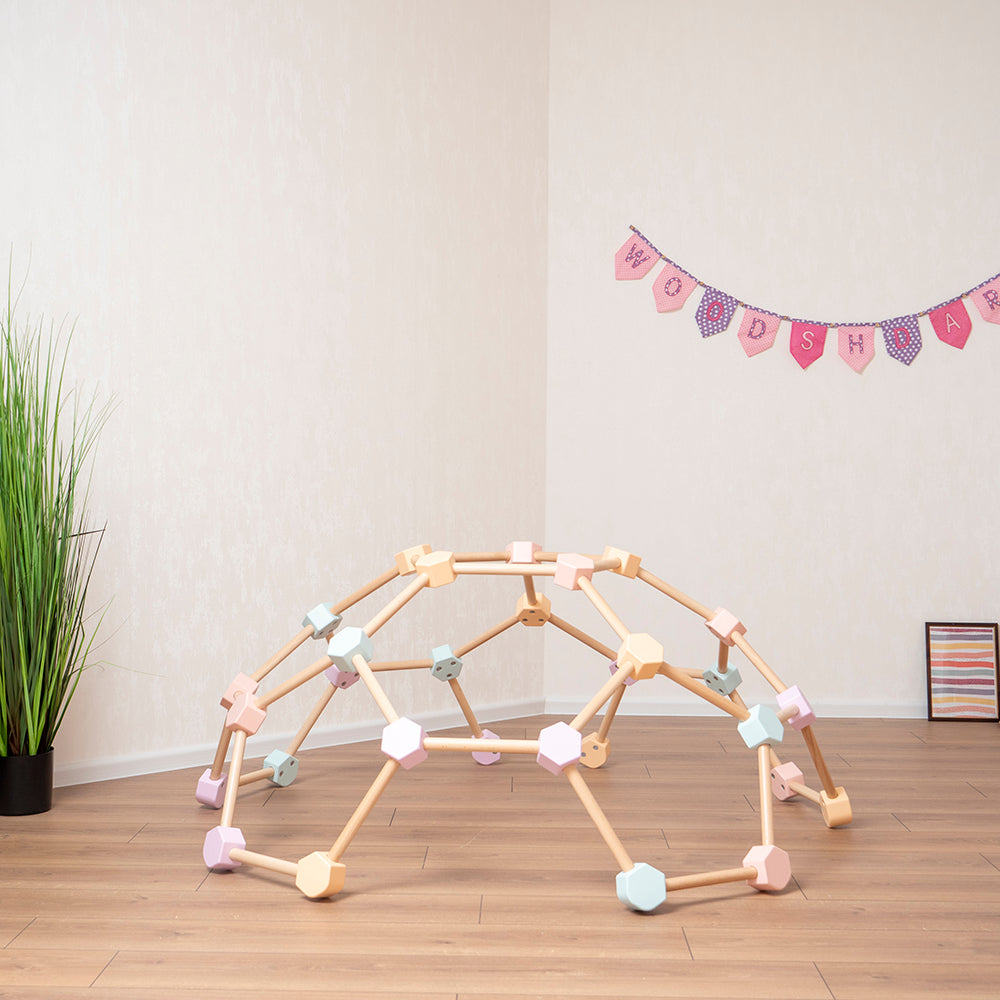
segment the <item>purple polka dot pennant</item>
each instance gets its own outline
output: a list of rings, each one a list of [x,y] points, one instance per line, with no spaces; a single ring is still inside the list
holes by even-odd
[[[922,344],[917,315],[911,315],[885,321],[880,324],[887,352],[890,356],[908,366],[912,363],[921,349]]]
[[[696,313],[696,321],[704,339],[724,331],[731,321],[739,304],[736,299],[716,289],[707,287]]]

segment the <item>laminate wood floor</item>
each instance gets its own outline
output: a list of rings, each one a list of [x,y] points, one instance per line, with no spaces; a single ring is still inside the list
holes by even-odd
[[[991,724],[897,720],[821,720],[815,731],[834,778],[850,795],[855,819],[850,826],[830,831],[808,801],[775,802],[776,841],[792,858],[793,880],[779,893],[759,893],[741,883],[679,891],[650,915],[623,908],[615,893],[616,862],[568,783],[519,755],[482,768],[463,754],[434,754],[421,766],[397,774],[346,853],[346,888],[331,900],[308,901],[286,877],[244,867],[228,874],[205,871],[200,847],[219,815],[193,801],[198,769],[57,789],[52,812],[37,817],[0,817],[0,996],[12,1000],[192,1000],[416,997],[425,1000],[685,998],[838,1000],[1000,997],[1000,727]],[[728,719],[621,717],[614,723],[610,761],[583,775],[631,856],[672,875],[735,867],[760,837],[756,763]],[[296,783],[281,789],[266,782],[243,789],[235,818],[252,850],[294,860],[332,844],[384,761],[375,742],[304,752]],[[532,738],[555,718],[533,717],[490,726],[503,737]],[[799,735],[789,732],[781,752],[819,786]]]

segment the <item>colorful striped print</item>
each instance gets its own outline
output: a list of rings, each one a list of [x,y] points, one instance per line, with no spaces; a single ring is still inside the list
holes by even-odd
[[[996,648],[993,630],[989,628],[972,628],[957,626],[932,626],[929,631],[930,690],[935,718],[947,716],[992,719],[998,716],[996,681]]]

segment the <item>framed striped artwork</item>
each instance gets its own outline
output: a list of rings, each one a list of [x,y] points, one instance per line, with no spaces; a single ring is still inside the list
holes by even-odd
[[[925,627],[928,688],[928,718],[932,720],[999,721],[998,690],[1000,654],[997,623],[926,622]]]

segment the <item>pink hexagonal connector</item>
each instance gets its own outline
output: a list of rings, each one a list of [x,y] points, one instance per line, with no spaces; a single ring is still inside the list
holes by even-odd
[[[732,637],[734,633],[745,634],[746,628],[732,613],[722,608],[717,608],[712,619],[706,621],[706,625],[711,632],[724,643],[729,646],[733,646],[734,642]]]
[[[816,716],[809,703],[797,685],[777,694],[776,698],[779,708],[783,710],[793,708],[797,709],[797,714],[787,719],[789,725],[798,730],[814,724],[816,720]]]
[[[784,850],[773,845],[765,846],[759,845],[752,848],[742,861],[743,867],[754,867],[757,872],[756,878],[747,880],[749,885],[757,890],[779,891],[785,888],[791,877],[791,870],[789,856]]]
[[[795,797],[798,793],[791,788],[792,783],[802,785],[804,781],[803,773],[792,761],[773,767],[770,773],[772,792],[777,799],[784,801]]]
[[[539,735],[539,750],[535,761],[553,774],[560,774],[567,766],[579,762],[582,756],[582,735],[563,721],[542,729]]]
[[[224,801],[227,779],[227,775],[224,771],[216,780],[211,778],[211,768],[207,768],[198,780],[195,799],[200,803],[215,809],[221,808]]]
[[[594,571],[594,562],[589,558],[580,554],[571,553],[567,554],[560,554],[557,559],[554,580],[555,584],[571,590],[580,589],[579,582],[581,578],[591,579]]]
[[[213,869],[230,870],[240,866],[241,862],[231,858],[230,851],[235,848],[246,849],[246,843],[241,831],[234,827],[217,826],[208,831],[204,842],[203,857],[206,866]]]
[[[528,541],[517,541],[509,543],[506,547],[509,563],[520,564],[527,564],[536,563],[535,554],[542,548],[535,543]]]
[[[232,707],[235,696],[238,692],[245,692],[253,695],[259,687],[259,683],[244,673],[240,672],[229,685],[220,700],[220,705],[228,710]]]
[[[396,761],[405,769],[410,769],[427,758],[428,753],[423,744],[426,734],[419,724],[407,718],[401,718],[386,726],[383,731],[381,746],[382,752]]]

